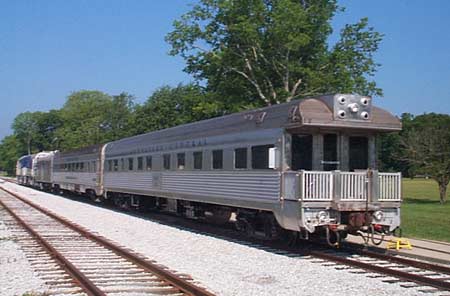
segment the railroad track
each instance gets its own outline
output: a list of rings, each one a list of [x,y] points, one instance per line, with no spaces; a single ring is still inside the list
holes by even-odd
[[[2,188],[7,194],[0,195],[0,204],[20,225],[22,229],[16,229],[15,233],[34,269],[50,287],[49,294],[92,295],[191,295],[212,296],[213,294],[195,284],[189,276],[175,273],[139,255],[85,229],[21,197],[14,193]]]
[[[331,249],[314,243],[310,243],[299,246],[291,247],[279,242],[264,241],[245,237],[235,231],[214,226],[168,215],[152,213],[151,217],[152,219],[172,226],[175,218],[177,222],[177,226],[191,231],[193,230],[240,243],[253,246],[271,252],[279,254],[283,254],[287,256],[305,258],[320,264],[338,269],[349,269],[350,272],[359,273],[365,273],[370,277],[380,277],[384,282],[399,283],[405,287],[420,287],[422,291],[440,295],[450,295],[450,274],[450,267],[405,258],[361,249],[356,249],[348,247],[339,250]],[[148,215],[133,214],[137,216],[144,216],[148,219]]]

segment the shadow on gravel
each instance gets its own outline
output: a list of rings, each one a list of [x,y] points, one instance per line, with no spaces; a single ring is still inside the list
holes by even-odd
[[[212,224],[208,224],[203,221],[194,220],[165,213],[148,210],[144,211],[128,210],[120,209],[111,204],[94,202],[86,196],[74,194],[66,194],[60,195],[47,191],[43,192],[51,194],[57,197],[64,198],[69,200],[86,204],[114,212],[127,215],[162,225],[193,233],[227,241],[268,252],[274,254],[290,257],[306,257],[309,255],[302,255],[301,249],[306,246],[290,247],[291,251],[286,251],[282,250],[286,244],[281,242],[275,246],[270,246],[269,242],[262,239],[243,237],[241,233],[235,229],[234,224],[230,223],[224,226],[216,226]]]

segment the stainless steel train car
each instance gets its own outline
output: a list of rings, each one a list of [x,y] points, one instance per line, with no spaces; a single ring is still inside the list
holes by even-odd
[[[52,179],[53,167],[53,160],[55,152],[51,151],[49,152],[40,152],[34,155],[32,162],[32,185],[41,188],[39,189],[47,190],[52,188],[52,183],[53,177]]]
[[[401,130],[401,122],[390,113],[373,105],[370,97],[355,95],[337,94],[303,99],[287,103],[225,116],[140,135],[81,150],[55,154],[52,186],[61,189],[87,193],[105,198],[124,208],[139,207],[155,208],[194,218],[223,223],[233,217],[238,228],[251,235],[262,235],[273,239],[287,232],[307,237],[311,234],[324,233],[330,243],[337,242],[349,233],[360,234],[390,233],[400,226],[401,175],[397,173],[382,173],[377,171],[376,138],[381,133]]]
[[[63,152],[56,152],[54,156],[53,165],[52,186],[56,193],[64,190],[86,194],[95,199],[103,194],[102,189],[102,182],[103,160],[102,155],[104,145],[99,144],[71,151]]]

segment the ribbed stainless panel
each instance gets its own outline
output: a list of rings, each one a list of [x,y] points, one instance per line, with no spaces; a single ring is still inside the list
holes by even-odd
[[[278,199],[280,192],[280,180],[277,172],[262,173],[256,173],[252,172],[236,174],[236,172],[206,173],[197,174],[188,172],[174,172],[172,173],[163,173],[162,180],[162,189],[166,191],[204,195],[207,194],[214,196],[229,198],[248,198],[271,199]]]
[[[146,191],[152,190],[152,180],[153,172],[106,172],[104,176],[104,186],[107,191],[110,188],[121,188],[125,189],[130,188],[135,190]]]
[[[219,172],[213,171],[204,172],[180,171],[170,171],[161,173],[161,188],[157,189],[153,188],[153,178],[152,173],[109,173],[105,175],[105,189],[111,188],[118,188],[147,191],[151,196],[151,191],[154,190],[165,192],[203,196],[218,197],[232,199],[249,199],[278,200],[280,195],[280,176],[279,172],[270,171],[266,172],[254,172],[249,171],[237,172],[236,171],[230,172],[223,171]],[[209,202],[206,197],[204,202]]]
[[[96,185],[97,187],[97,174],[92,172],[93,173],[84,172],[80,173],[74,172],[54,172],[53,175],[53,183],[68,183],[86,186],[86,187],[95,188]]]

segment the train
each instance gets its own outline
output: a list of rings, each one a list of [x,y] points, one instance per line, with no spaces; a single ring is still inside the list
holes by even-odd
[[[72,192],[88,196],[98,202],[110,202],[123,209],[155,209],[195,219],[200,219],[217,224],[234,223],[237,229],[251,236],[261,236],[266,239],[274,239],[286,236],[299,238],[322,237],[331,245],[337,245],[349,234],[360,235],[367,241],[393,232],[400,227],[401,187],[401,173],[379,172],[377,165],[377,139],[381,134],[400,131],[402,127],[399,119],[387,111],[373,105],[371,97],[354,94],[332,94],[299,99],[286,103],[227,115],[134,136],[70,151],[49,151],[21,157],[17,162],[17,180],[19,184],[32,186],[57,193]]]

